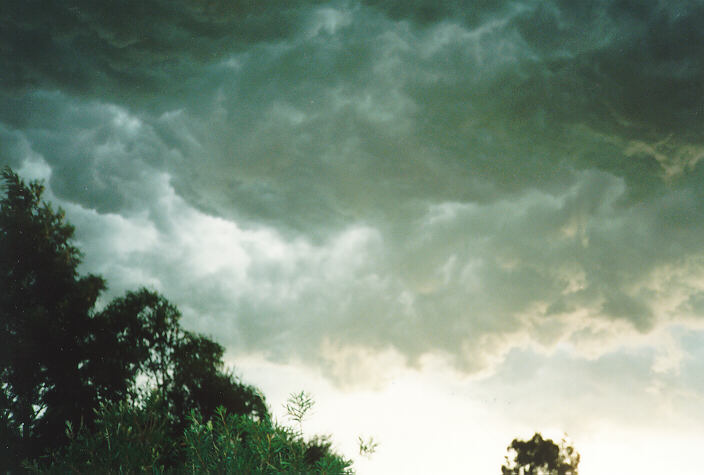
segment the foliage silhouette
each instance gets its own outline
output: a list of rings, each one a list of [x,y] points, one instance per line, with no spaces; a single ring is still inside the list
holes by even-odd
[[[105,392],[93,368],[87,367],[93,335],[93,309],[99,294],[105,287],[104,281],[96,275],[79,276],[76,269],[80,261],[80,251],[70,243],[75,228],[64,221],[63,210],[56,211],[40,199],[44,188],[38,183],[24,184],[13,171],[7,168],[2,171],[5,194],[0,204],[0,294],[0,379],[2,386],[0,414],[7,443],[0,446],[0,470],[11,469],[21,457],[35,457],[46,448],[60,444],[66,419],[76,422],[89,417],[99,400],[98,393]]]
[[[230,414],[222,407],[216,408],[213,418],[206,419],[194,408],[188,418],[188,425],[179,437],[174,437],[167,422],[169,410],[155,390],[148,396],[137,403],[122,402],[103,404],[96,410],[96,421],[94,430],[66,428],[70,444],[52,454],[49,464],[31,463],[26,468],[36,473],[194,473],[327,473],[334,474],[351,473],[351,461],[335,453],[331,448],[331,443],[326,437],[314,437],[307,440],[295,429],[277,424],[269,418],[260,419],[245,415]],[[176,450],[182,453],[175,464],[172,455]]]
[[[171,438],[178,436],[188,424],[187,415],[195,408],[208,419],[219,405],[234,414],[248,414],[260,419],[268,417],[264,399],[254,388],[242,384],[231,374],[224,371],[222,346],[203,336],[181,329],[179,310],[157,293],[143,289],[114,300],[102,311],[96,311],[96,301],[106,285],[102,278],[94,275],[80,276],[77,269],[81,261],[80,251],[71,243],[74,229],[66,220],[63,212],[42,201],[43,186],[35,181],[27,185],[8,167],[1,172],[5,193],[0,203],[0,322],[0,434],[4,443],[0,444],[0,471],[18,470],[22,459],[34,459],[67,443],[65,424],[90,432],[102,421],[96,418],[100,409],[122,400],[126,404],[135,404],[153,387],[160,401]]]
[[[302,434],[302,422],[307,416],[314,405],[314,401],[310,394],[304,391],[300,391],[299,393],[290,394],[289,397],[284,405],[288,418],[298,423],[299,430]]]
[[[182,329],[180,325],[181,312],[160,295],[145,288],[114,300],[100,315],[108,322],[118,322],[118,328],[124,328],[117,342],[117,354],[130,355],[130,363],[135,365],[136,373],[144,377],[143,385],[156,390],[164,401],[179,433],[188,425],[187,417],[192,409],[196,409],[206,418],[211,417],[218,406],[222,406],[229,412],[235,414],[250,414],[259,418],[266,418],[267,411],[264,399],[255,388],[242,384],[232,374],[225,372],[222,357],[225,349],[217,343],[203,336]]]
[[[514,439],[507,449],[513,456],[513,460],[506,456],[506,463],[502,468],[502,475],[578,475],[578,468],[580,457],[576,450],[563,439],[559,446],[550,439],[544,439],[540,433],[535,433],[531,439],[527,440]]]
[[[195,411],[192,416],[192,423],[184,434],[187,453],[186,467],[193,473],[211,472],[224,473],[316,473],[335,474],[352,473],[351,461],[335,453],[328,438],[318,436],[306,441],[300,431],[280,425],[268,419],[258,421],[246,416],[229,415],[220,407],[216,412],[216,416],[206,424]]]
[[[366,439],[359,435],[358,440],[359,454],[369,458],[375,453],[379,445],[374,439],[370,436]]]
[[[67,445],[53,452],[48,463],[41,463],[36,460],[26,466],[31,471],[37,473],[131,473],[138,472],[165,473],[169,466],[173,467],[172,456],[179,450],[178,439],[172,438],[168,420],[168,412],[165,405],[155,391],[138,403],[123,401],[101,404],[96,410],[95,424],[91,431],[86,426],[76,427],[67,422],[66,434],[69,441]]]

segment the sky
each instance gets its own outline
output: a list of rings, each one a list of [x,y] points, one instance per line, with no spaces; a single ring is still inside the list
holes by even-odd
[[[704,137],[704,1],[564,0],[406,0],[318,1],[126,0],[110,2],[26,0],[0,3],[0,165],[10,165],[26,179],[44,179],[49,200],[65,209],[85,258],[80,271],[104,275],[109,287],[101,302],[143,286],[159,291],[182,310],[184,327],[210,335],[227,348],[227,360],[244,381],[261,387],[274,413],[285,422],[281,406],[290,392],[309,391],[318,403],[303,431],[332,433],[337,448],[354,459],[359,473],[498,473],[510,440],[539,431],[558,440],[566,434],[582,456],[581,475],[699,473],[693,457],[704,443]],[[373,436],[380,446],[370,459],[355,455],[357,436]]]

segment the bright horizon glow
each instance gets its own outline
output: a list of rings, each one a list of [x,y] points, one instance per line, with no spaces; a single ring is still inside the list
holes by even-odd
[[[600,418],[598,414],[584,414],[585,419],[595,419],[591,427],[567,433],[556,427],[536,427],[519,420],[512,420],[490,403],[471,398],[472,388],[482,382],[458,382],[451,370],[438,374],[438,366],[430,371],[406,370],[385,382],[384,388],[342,390],[332,385],[320,374],[294,365],[281,365],[250,357],[238,360],[238,372],[245,381],[261,388],[273,413],[281,423],[289,424],[282,406],[291,393],[304,390],[312,395],[316,403],[309,418],[303,420],[304,435],[331,434],[337,449],[344,455],[353,459],[358,473],[368,475],[398,473],[418,474],[431,473],[467,473],[486,474],[499,473],[512,438],[528,439],[537,431],[559,443],[564,436],[581,455],[580,475],[622,475],[626,474],[659,475],[670,473],[681,475],[698,475],[699,469],[692,459],[704,442],[704,435],[679,434],[667,429],[659,430],[655,420],[648,430],[625,429]],[[358,456],[357,436],[374,438],[380,445],[371,457]]]

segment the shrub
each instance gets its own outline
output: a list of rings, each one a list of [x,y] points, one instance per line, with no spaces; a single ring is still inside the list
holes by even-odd
[[[300,432],[273,422],[269,418],[259,421],[246,416],[228,414],[220,407],[213,418],[206,422],[194,411],[191,417],[191,425],[185,430],[186,469],[192,473],[212,472],[225,473],[270,473],[274,472],[315,473],[327,473],[332,474],[351,473],[351,461],[331,451],[331,442],[325,437],[315,437],[307,441],[303,437]]]

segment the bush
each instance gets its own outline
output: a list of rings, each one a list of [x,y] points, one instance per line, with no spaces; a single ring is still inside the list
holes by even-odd
[[[170,435],[168,415],[163,402],[155,392],[140,403],[121,402],[101,404],[96,411],[95,424],[91,431],[84,427],[75,428],[67,422],[66,433],[69,443],[63,448],[51,454],[47,465],[43,466],[36,462],[28,468],[35,472],[66,473],[102,473],[106,474],[143,472],[164,473],[180,448]]]
[[[197,413],[192,413],[192,422],[184,434],[186,455],[186,468],[192,473],[212,472],[223,473],[278,473],[282,472],[295,473],[327,473],[331,474],[352,473],[351,466],[352,462],[331,451],[331,444],[326,437],[315,437],[306,442],[300,432],[274,423],[269,418],[258,422],[247,416],[229,415],[220,407],[214,418],[207,422],[203,421]]]
[[[230,414],[222,407],[217,408],[212,419],[206,419],[196,410],[191,411],[189,424],[181,436],[174,438],[168,409],[156,391],[141,401],[101,404],[97,410],[93,431],[81,426],[76,429],[67,423],[68,445],[45,458],[25,467],[36,473],[102,473],[106,474],[139,473],[282,473],[310,473],[333,474],[352,473],[350,461],[332,451],[330,441],[325,437],[314,437],[306,441],[300,431],[274,423],[267,417],[261,419],[250,415]]]

